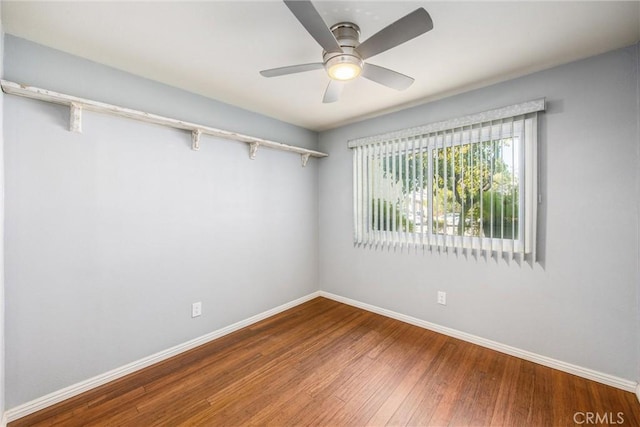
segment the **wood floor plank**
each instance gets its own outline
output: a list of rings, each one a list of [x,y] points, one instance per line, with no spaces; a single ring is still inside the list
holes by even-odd
[[[504,364],[498,362],[502,355],[492,352],[490,353],[482,351],[484,363],[481,366],[480,370],[481,374],[475,378],[475,392],[473,398],[469,402],[469,424],[474,425],[489,425],[493,414],[500,387],[500,381],[505,368]]]
[[[420,379],[400,405],[388,423],[392,425],[406,425],[413,419],[426,419],[426,421],[431,418],[433,409],[437,406],[444,394],[442,390],[452,378],[452,374],[457,368],[462,361],[463,354],[468,348],[464,346],[461,348],[457,342],[447,339],[444,346],[435,354],[429,365],[422,370]]]
[[[468,394],[466,381],[472,373],[473,368],[464,362],[465,359],[477,357],[480,349],[475,346],[460,345],[456,342],[450,342],[454,354],[442,357],[432,375],[425,375],[426,382],[423,388],[418,390],[420,398],[408,422],[411,425],[438,425],[449,424],[453,416],[465,416],[468,414],[460,412],[464,409],[461,405]]]
[[[390,373],[389,377],[379,384],[378,388],[357,411],[352,411],[345,424],[356,425],[372,424],[372,418],[380,415],[379,411],[388,403],[393,394],[398,392],[397,388],[411,372],[416,365],[416,359],[422,354],[429,353],[425,350],[432,345],[431,340],[438,335],[414,326],[406,325],[408,327],[402,335],[397,335],[397,339],[381,353],[375,359],[377,363],[387,365]],[[424,371],[424,365],[420,365],[420,370]]]
[[[498,426],[509,425],[507,418],[509,418],[517,397],[517,376],[513,373],[518,371],[522,360],[512,356],[503,357],[503,369],[502,374],[499,380],[499,389],[494,404],[491,420],[488,424]]]
[[[429,425],[440,425],[444,424],[461,425],[468,424],[471,415],[469,406],[477,396],[477,377],[481,375],[477,366],[472,367],[460,362],[452,371],[443,371],[446,381],[431,382],[417,409],[410,420],[410,424]],[[474,353],[460,354],[461,360],[470,357],[474,357],[481,361],[482,355],[475,347],[467,350]],[[429,397],[430,392],[441,396],[436,404],[432,406],[433,399]],[[454,365],[445,362],[444,366]]]
[[[362,348],[367,346],[371,342],[372,336],[365,333],[357,342],[357,347],[353,343],[343,342],[341,346],[335,348],[332,357],[317,358],[310,354],[301,354],[300,357],[308,360],[313,359],[312,365],[299,363],[297,367],[297,383],[290,386],[288,390],[282,392],[280,396],[271,407],[264,407],[261,412],[252,416],[252,423],[273,423],[282,418],[283,414],[288,412],[295,413],[295,407],[306,407],[311,400],[318,400],[321,392],[326,389],[333,390],[332,385],[337,382],[345,385],[347,376],[353,376],[353,370],[361,371],[364,351]],[[282,412],[282,408],[286,408],[286,412]]]
[[[369,420],[367,424],[376,426],[389,424],[391,419],[401,406],[407,397],[424,376],[425,370],[431,366],[433,360],[440,351],[447,341],[447,337],[441,335],[437,335],[430,341],[425,340],[424,343],[427,347],[423,347],[420,352],[410,359],[411,367],[387,398]]]
[[[624,425],[640,425],[640,405],[633,394],[500,353],[414,326],[323,298],[317,298],[219,339],[13,422],[8,426],[193,426],[284,425],[381,426],[386,425],[555,426],[574,425],[589,413],[593,420],[624,421]]]
[[[273,425],[312,426],[327,426],[331,425],[329,421],[334,418],[336,413],[343,410],[345,402],[333,396],[325,398],[314,398],[305,406],[297,410],[291,415],[285,412],[288,407],[284,407],[283,416],[279,419],[275,419],[276,423],[272,423]]]

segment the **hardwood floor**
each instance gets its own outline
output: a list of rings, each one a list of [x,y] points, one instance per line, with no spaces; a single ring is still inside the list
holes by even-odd
[[[11,423],[9,427],[26,426],[136,426],[342,425],[410,425],[535,426],[594,425],[593,421],[632,426],[640,426],[640,406],[634,394],[587,380],[323,298],[316,299],[163,362]]]

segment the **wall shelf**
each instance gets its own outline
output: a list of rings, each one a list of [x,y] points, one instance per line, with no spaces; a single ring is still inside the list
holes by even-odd
[[[258,147],[265,147],[285,151],[293,152],[301,155],[302,166],[305,167],[310,157],[322,158],[329,155],[325,153],[282,143],[193,123],[132,109],[77,97],[40,88],[28,86],[5,80],[0,80],[0,85],[5,93],[68,106],[70,110],[70,117],[69,130],[73,132],[82,132],[82,111],[84,110],[114,115],[188,131],[191,133],[192,149],[197,151],[200,147],[200,135],[208,135],[228,140],[243,142],[249,144],[249,155],[251,159],[255,159]]]

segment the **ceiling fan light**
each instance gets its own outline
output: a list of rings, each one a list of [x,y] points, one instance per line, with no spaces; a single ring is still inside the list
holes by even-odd
[[[331,78],[335,80],[347,81],[356,78],[360,74],[361,70],[356,64],[346,63],[342,63],[332,66],[328,71]]]
[[[326,69],[329,76],[332,79],[340,81],[348,81],[356,78],[361,74],[363,63],[359,58],[351,55],[339,55],[330,59],[326,64]]]

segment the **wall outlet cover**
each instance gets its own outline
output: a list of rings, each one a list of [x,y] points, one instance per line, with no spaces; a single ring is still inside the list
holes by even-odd
[[[192,304],[192,318],[200,316],[202,313],[202,303],[200,302],[196,302]]]

